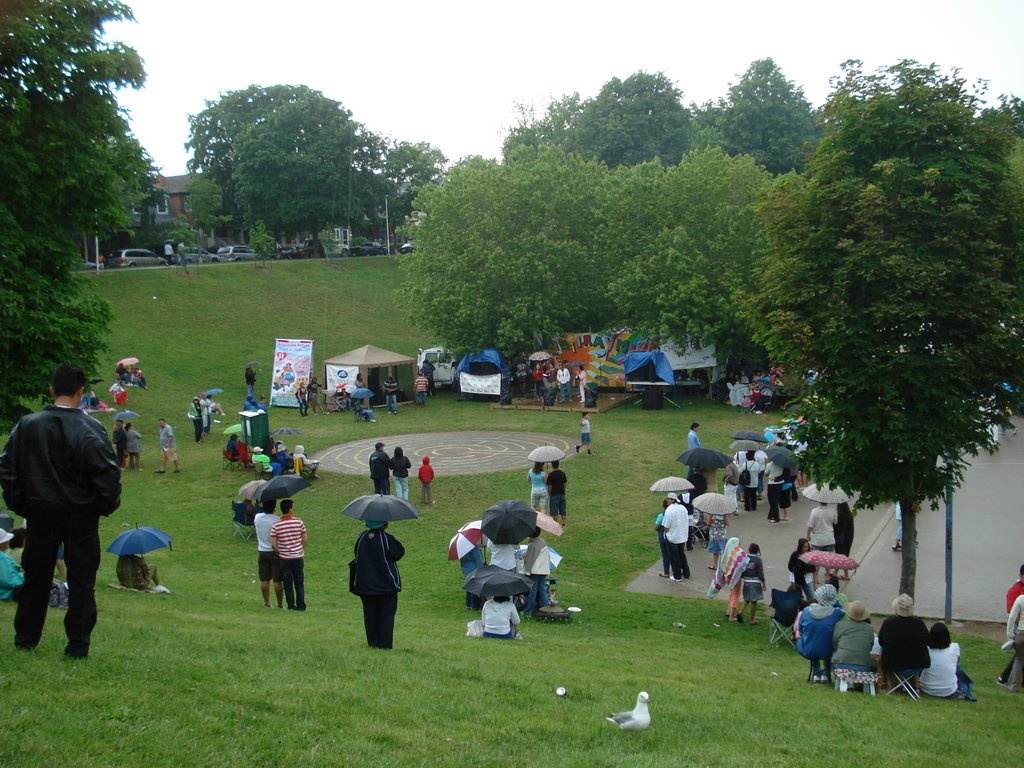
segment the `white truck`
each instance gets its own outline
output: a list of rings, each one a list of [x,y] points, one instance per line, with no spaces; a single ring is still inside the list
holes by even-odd
[[[457,362],[453,353],[441,347],[431,347],[425,349],[419,348],[417,358],[417,369],[420,370],[427,361],[434,366],[433,379],[436,387],[444,386],[451,387]]]

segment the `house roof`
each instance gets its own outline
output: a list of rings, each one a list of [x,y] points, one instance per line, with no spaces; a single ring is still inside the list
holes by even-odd
[[[162,188],[167,194],[187,194],[189,190],[189,185],[190,175],[181,175],[166,177],[162,175],[158,177],[158,186]]]

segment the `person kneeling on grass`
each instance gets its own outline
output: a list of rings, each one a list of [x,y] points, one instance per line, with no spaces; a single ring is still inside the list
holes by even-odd
[[[482,617],[484,628],[483,636],[487,638],[504,639],[513,639],[520,622],[519,614],[510,598],[506,596],[496,596],[487,600],[483,606]]]
[[[126,588],[141,591],[150,591],[149,581],[153,583],[152,591],[165,593],[170,591],[160,584],[156,567],[147,565],[142,555],[123,555],[118,557],[116,570],[119,583]]]

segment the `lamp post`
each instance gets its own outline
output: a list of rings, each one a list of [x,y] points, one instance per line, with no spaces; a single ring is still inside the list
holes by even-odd
[[[387,255],[391,255],[390,240],[389,211],[389,201],[388,196],[385,196],[385,216],[386,238],[386,243]]]

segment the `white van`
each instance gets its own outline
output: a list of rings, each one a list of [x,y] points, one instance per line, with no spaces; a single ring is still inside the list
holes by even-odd
[[[425,362],[430,362],[434,367],[434,380],[435,386],[451,386],[454,376],[454,372],[457,362],[453,354],[442,347],[432,347],[424,349],[419,349],[417,357],[417,370],[420,370]]]

